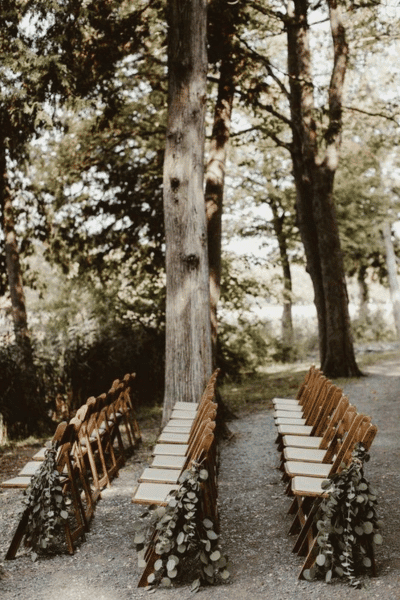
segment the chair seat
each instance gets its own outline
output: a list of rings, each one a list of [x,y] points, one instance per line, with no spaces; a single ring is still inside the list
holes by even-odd
[[[168,425],[170,424],[166,425],[162,431],[162,433],[178,433],[187,435],[190,433],[191,429],[191,425]]]
[[[288,435],[284,435],[282,439],[284,447],[310,448],[317,449],[319,448],[323,438],[322,437],[312,436]]]
[[[272,402],[275,407],[282,406],[301,406],[298,400],[294,399],[282,398],[274,398],[273,397]]]
[[[284,465],[285,470],[288,475],[292,477],[297,476],[315,477],[324,478],[328,477],[332,467],[332,464],[318,463],[298,461],[286,461]]]
[[[275,410],[273,414],[274,418],[285,417],[302,417],[303,413],[303,411],[301,407],[292,407],[287,409],[283,409]]]
[[[19,473],[18,475],[21,476],[31,476],[33,475],[41,468],[42,464],[40,461],[29,461],[29,462],[25,464],[25,465]]]
[[[198,404],[193,402],[183,402],[177,401],[179,402],[176,402],[173,408],[173,410],[179,409],[180,410],[188,410],[194,412],[196,412],[198,408]]]
[[[151,465],[152,469],[154,467],[165,469],[183,469],[187,461],[187,456],[160,455],[156,455]]]
[[[45,454],[49,448],[43,447],[32,457],[32,460],[39,461],[43,461],[45,458]]]
[[[285,460],[290,461],[295,461],[314,462],[319,463],[323,462],[326,454],[326,450],[315,449],[309,448],[304,448],[288,447],[283,450]]]
[[[186,419],[178,419],[174,418],[169,420],[163,429],[165,432],[166,428],[175,427],[184,428],[190,431],[192,427],[192,422]]]
[[[156,445],[153,451],[153,455],[168,455],[181,456],[185,456],[188,450],[188,444],[156,444]]]
[[[314,496],[327,497],[328,493],[323,490],[322,484],[327,478],[306,477],[302,476],[297,476],[292,479],[291,490],[296,495],[303,496],[305,495],[310,496]]]
[[[304,425],[306,424],[306,420],[305,418],[295,417],[280,417],[276,419],[275,418],[275,423],[277,426],[282,425]]]
[[[31,477],[29,476],[19,476],[8,480],[4,481],[0,484],[0,487],[5,488],[26,488],[30,485]]]
[[[149,467],[144,470],[139,479],[139,482],[149,482],[160,483],[177,484],[181,471],[180,469],[164,469]]]
[[[189,441],[189,434],[173,433],[161,433],[161,434],[158,439],[158,442],[162,443],[175,444],[187,444]]]
[[[177,409],[172,411],[170,419],[176,419],[185,420],[191,422],[193,422],[196,416],[196,412],[181,410]]]
[[[147,504],[155,504],[166,505],[170,496],[171,496],[172,492],[178,489],[180,485],[174,484],[152,483],[140,483],[132,500],[134,503]]]
[[[313,428],[312,426],[302,425],[278,425],[278,431],[281,436],[287,435],[310,436]]]

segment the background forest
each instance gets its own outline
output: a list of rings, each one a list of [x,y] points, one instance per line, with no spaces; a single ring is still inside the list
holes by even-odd
[[[167,27],[166,2],[154,0],[2,0],[0,15],[0,206],[2,227],[0,233],[0,439],[24,436],[52,425],[51,418],[63,405],[72,411],[88,397],[107,390],[112,380],[129,372],[137,372],[136,398],[142,406],[163,402],[165,346],[165,246],[163,207],[163,166],[167,119]],[[400,17],[395,1],[302,1],[210,0],[208,8],[208,89],[206,123],[205,198],[208,218],[213,329],[216,362],[228,377],[239,378],[273,361],[318,360],[333,343],[329,322],[324,333],[307,228],[307,198],[326,195],[329,207],[335,206],[341,249],[340,254],[347,283],[339,295],[350,295],[352,330],[356,347],[376,341],[396,341],[400,333],[400,307],[397,272],[400,179],[399,162]],[[320,213],[315,226],[321,234],[320,247],[330,252],[329,230]],[[325,312],[334,315],[336,289],[332,288],[325,301]],[[308,176],[318,183],[316,191],[303,185]],[[349,374],[357,371],[348,355]],[[315,295],[318,317],[312,304]]]

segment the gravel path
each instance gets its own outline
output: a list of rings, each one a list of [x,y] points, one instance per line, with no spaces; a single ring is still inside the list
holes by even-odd
[[[328,585],[323,583],[299,581],[297,577],[302,560],[290,552],[293,541],[286,535],[291,521],[286,513],[290,502],[284,495],[279,473],[276,469],[277,455],[274,439],[276,434],[271,413],[267,411],[247,416],[230,424],[235,438],[222,446],[219,488],[222,540],[223,551],[230,557],[231,581],[224,585],[203,589],[197,594],[198,599],[229,600],[269,599],[274,600],[341,600],[345,597],[356,600],[376,598],[384,600],[400,600],[400,419],[400,364],[394,361],[368,368],[369,377],[338,382],[358,409],[371,415],[380,430],[371,448],[371,459],[366,468],[367,479],[379,490],[380,517],[384,520],[384,542],[377,552],[378,578],[365,580],[365,589],[355,591],[341,582]],[[147,596],[147,591],[136,588],[139,575],[133,541],[133,523],[142,509],[131,503],[132,490],[138,477],[149,458],[144,449],[129,460],[111,489],[104,491],[86,540],[74,556],[58,555],[32,563],[28,553],[22,548],[14,561],[3,561],[21,506],[21,491],[9,490],[0,492],[0,596],[2,600],[52,600],[59,597],[65,600],[130,600]],[[188,586],[175,589],[155,591],[155,596],[160,600],[181,600],[191,597]]]

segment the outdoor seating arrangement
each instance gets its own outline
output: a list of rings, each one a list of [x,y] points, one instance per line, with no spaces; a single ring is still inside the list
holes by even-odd
[[[292,551],[306,557],[299,578],[303,576],[305,569],[310,569],[314,563],[317,555],[317,537],[318,531],[315,526],[314,519],[321,501],[327,494],[323,486],[324,481],[340,471],[350,463],[355,446],[359,443],[368,451],[377,433],[377,427],[371,423],[370,417],[359,413],[340,389],[330,381],[316,367],[311,367],[295,399],[274,398],[273,403],[275,408],[274,415],[278,433],[276,441],[280,455],[280,468],[283,480],[286,484],[286,494],[293,499],[288,513],[294,515],[289,534],[298,534]],[[374,559],[371,555],[372,568],[374,573]]]
[[[211,519],[218,528],[217,489],[217,454],[215,434],[217,405],[214,401],[219,369],[212,374],[199,404],[180,402],[176,404],[169,421],[162,431],[153,450],[153,463],[144,470],[139,480],[139,484],[134,494],[132,501],[137,504],[166,506],[175,491],[179,489],[179,479],[182,473],[194,464],[200,464],[208,471],[208,477],[201,485],[201,503],[202,517]],[[144,557],[146,565],[137,587],[143,587],[148,585],[148,577],[154,570],[154,564],[159,557],[155,550],[157,535],[155,530]]]
[[[114,381],[110,390],[97,398],[91,397],[76,413],[69,423],[63,422],[58,426],[50,446],[56,449],[56,468],[60,472],[63,494],[71,500],[74,518],[65,522],[65,536],[68,550],[72,555],[74,551],[74,542],[86,532],[96,504],[104,487],[109,486],[126,459],[127,453],[133,450],[141,441],[140,431],[136,420],[130,395],[131,386],[135,376],[128,373],[123,380]],[[38,472],[46,458],[46,448],[42,448],[21,471],[18,476],[0,484],[4,488],[28,488],[31,482],[31,477]],[[13,559],[25,534],[30,508],[28,507],[23,514],[6,555],[7,559]]]

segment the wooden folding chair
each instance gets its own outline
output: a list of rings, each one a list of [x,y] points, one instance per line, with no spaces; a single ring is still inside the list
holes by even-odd
[[[206,402],[214,397],[217,380],[221,369],[216,369],[212,374],[206,386],[199,403],[179,401],[175,403],[169,420],[174,419],[184,419],[193,420],[195,417],[198,410],[204,402]]]
[[[313,499],[304,520],[293,551],[302,556],[306,557],[299,574],[299,578],[303,577],[304,570],[311,568],[315,561],[318,553],[318,546],[317,541],[318,531],[314,522],[314,518],[322,499],[329,494],[321,488],[323,479],[317,480],[314,478],[303,478],[312,480],[309,486],[309,495]],[[360,441],[367,452],[368,451],[377,433],[377,426],[370,424],[365,424],[360,427],[359,443]],[[375,576],[376,573],[374,555],[369,556],[372,564],[372,571]],[[303,484],[299,481],[298,487],[303,489],[303,494],[308,482]]]
[[[274,414],[275,425],[304,425],[308,424],[315,419],[321,407],[325,410],[330,406],[335,397],[335,393],[338,388],[330,381],[324,378],[319,378],[315,385],[309,398],[301,408],[301,412],[295,412],[283,410],[277,410]]]
[[[291,491],[294,498],[291,506],[289,510],[289,514],[295,514],[289,533],[292,534],[301,531],[294,548],[294,551],[298,552],[303,543],[304,537],[310,524],[308,519],[311,513],[315,498],[320,498],[324,497],[324,491],[321,483],[334,474],[338,473],[342,470],[343,466],[349,464],[353,450],[356,444],[361,442],[368,450],[376,434],[377,430],[376,426],[372,425],[370,417],[357,414],[350,427],[348,434],[342,443],[334,462],[330,465],[325,465],[327,471],[319,476],[313,476],[308,474],[299,476],[294,476],[291,481]],[[310,465],[311,463],[303,463]],[[315,513],[315,506],[313,510]]]
[[[308,396],[309,390],[312,388],[313,384],[318,377],[323,376],[322,372],[314,366],[311,366],[297,392],[296,398],[282,398],[276,397],[272,399],[275,410],[292,410],[302,406],[306,400]]]
[[[125,430],[129,443],[129,447],[132,449],[138,446],[142,439],[141,432],[136,417],[131,397],[131,385],[135,378],[135,374],[126,374],[123,380],[125,387],[121,394],[119,395],[116,406],[117,414],[120,413],[121,417],[120,417],[125,426]]]
[[[195,461],[201,464],[209,471],[209,478],[201,484],[201,496],[202,500],[199,506],[201,512],[200,519],[208,518],[212,519],[214,524],[218,527],[218,519],[215,480],[215,473],[213,473],[212,457],[215,453],[214,451],[215,439],[213,433],[208,433],[204,435],[201,443],[198,447],[192,458],[190,465]],[[155,530],[146,551],[145,557],[146,565],[138,583],[138,587],[144,587],[148,585],[148,578],[150,574],[154,572],[154,566],[159,557],[155,550],[158,537],[157,530]],[[170,494],[180,487],[175,485]]]
[[[167,434],[169,433],[163,434],[158,438],[158,442],[152,452],[154,456],[162,455],[163,456],[167,455],[182,456],[186,455],[190,452],[195,440],[209,419],[215,420],[217,405],[216,403],[211,403],[205,407],[205,409],[195,420],[189,434],[179,434],[175,433]]]
[[[306,422],[303,424],[297,424],[283,423],[277,425],[278,434],[276,440],[280,452],[283,448],[283,442],[282,440],[285,435],[300,435],[309,436],[314,435],[322,419],[326,423],[327,415],[326,407],[331,405],[329,403],[330,396],[331,384],[325,377],[320,377],[310,392],[305,409],[305,414]]]
[[[71,453],[72,447],[75,441],[75,430],[73,425],[65,423],[60,423],[53,438],[58,450],[57,455],[57,470],[64,475],[62,481],[63,494],[71,495],[75,523],[73,525],[70,520],[66,521],[64,528],[67,547],[70,554],[74,554],[74,544],[79,538],[83,536],[88,529],[88,525],[79,492],[79,484],[80,478],[78,469],[74,468],[71,458]],[[31,510],[28,506],[24,511],[13,537],[6,555],[7,560],[15,558],[18,549],[25,535]]]
[[[204,421],[203,426],[187,447],[185,453],[180,455],[157,455],[154,460],[152,466],[144,470],[139,480],[139,485],[135,491],[132,502],[142,504],[158,504],[165,505],[167,502],[167,498],[173,490],[177,489],[178,480],[183,470],[189,466],[198,456],[203,447],[205,438],[215,430],[215,419],[208,418]],[[171,447],[176,446],[171,443]]]
[[[335,451],[337,440],[340,434],[341,429],[339,427],[342,422],[345,413],[349,406],[349,401],[347,397],[342,395],[328,423],[323,436],[312,436],[310,445],[309,441],[311,436],[284,436],[283,441],[283,451],[281,457],[281,465],[283,468],[283,463],[288,460],[318,462],[329,462]],[[338,389],[336,393],[341,394],[341,390]]]
[[[314,461],[289,460],[284,462],[284,467],[286,479],[290,481],[294,476],[318,477],[327,478],[337,471],[342,463],[347,461],[351,454],[353,448],[361,431],[360,427],[363,423],[369,425],[371,418],[364,415],[358,414],[355,407],[349,407],[346,412],[341,422],[338,426],[334,442],[330,452],[326,452],[322,460]],[[291,491],[289,484],[288,491]]]

